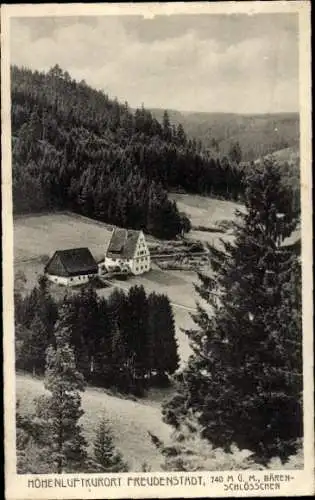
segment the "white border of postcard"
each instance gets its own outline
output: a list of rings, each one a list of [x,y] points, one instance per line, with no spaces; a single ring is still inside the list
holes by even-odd
[[[3,266],[4,386],[5,420],[5,479],[7,499],[32,499],[133,498],[271,496],[305,495],[314,493],[313,344],[312,257],[312,189],[311,118],[311,96],[310,1],[263,2],[245,2],[118,4],[69,4],[1,5],[2,75],[2,180]],[[14,352],[13,277],[13,231],[11,175],[10,96],[10,17],[39,17],[50,16],[140,14],[148,18],[158,14],[200,13],[221,14],[238,13],[253,14],[266,12],[273,13],[295,12],[299,14],[300,115],[301,151],[302,242],[303,298],[303,322],[304,404],[304,470],[282,471],[265,471],[174,473],[130,473],[120,474],[120,486],[109,488],[111,474],[27,475],[16,475],[15,434],[15,385]],[[279,489],[254,491],[249,487],[252,475],[264,482],[268,475],[278,476]],[[167,477],[190,477],[191,486],[166,486]],[[226,490],[223,486],[229,476],[241,485],[240,490]],[[155,486],[140,486],[131,478],[150,477]],[[219,477],[218,481],[211,482],[211,477]]]

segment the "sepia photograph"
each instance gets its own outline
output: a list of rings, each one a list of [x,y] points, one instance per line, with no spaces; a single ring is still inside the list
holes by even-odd
[[[46,5],[4,6],[2,21],[5,45],[2,55],[2,190],[3,196],[5,418],[9,498],[108,498],[121,497],[188,496],[275,496],[294,491],[313,493],[312,306],[311,182],[310,93],[308,49],[310,33],[301,30],[302,21],[309,18],[308,2],[270,2],[250,12],[257,3],[225,2],[194,10],[192,3],[181,10],[168,4],[137,5]]]

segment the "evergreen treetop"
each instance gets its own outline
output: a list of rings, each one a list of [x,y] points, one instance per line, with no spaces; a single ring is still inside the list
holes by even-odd
[[[182,374],[179,392],[164,410],[167,421],[176,426],[190,407],[199,414],[199,421],[204,428],[203,434],[213,445],[228,448],[234,442],[238,447],[253,450],[262,461],[276,455],[285,458],[295,450],[297,440],[302,434],[302,380],[300,282],[300,263],[295,251],[285,245],[285,240],[297,225],[297,219],[291,207],[290,197],[281,185],[276,166],[269,162],[250,173],[246,180],[246,214],[239,214],[239,220],[235,225],[235,243],[224,243],[224,251],[211,247],[212,275],[199,274],[200,283],[196,288],[204,303],[199,305],[197,313],[193,316],[197,328],[188,332],[193,350],[193,354]]]
[[[82,434],[82,430],[78,421],[84,413],[81,407],[81,393],[84,389],[84,379],[76,367],[74,352],[69,343],[70,339],[70,333],[67,321],[67,306],[65,305],[60,312],[55,331],[56,339],[56,347],[50,346],[47,350],[47,356],[44,388],[51,393],[38,399],[37,406],[37,414],[45,430],[46,440],[54,470],[56,473],[71,472],[78,470],[83,470],[86,458],[86,442]]]
[[[105,418],[101,420],[96,432],[96,436],[94,442],[94,456],[99,468],[103,472],[128,472],[128,465],[123,461],[121,453],[116,449],[113,442],[113,438],[108,421]]]

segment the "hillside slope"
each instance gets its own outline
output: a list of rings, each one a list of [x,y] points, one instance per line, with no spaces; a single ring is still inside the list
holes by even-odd
[[[226,161],[221,164],[220,160],[207,154],[186,136],[182,126],[172,127],[166,115],[161,125],[144,106],[132,113],[127,103],[123,104],[90,87],[84,82],[77,82],[65,71],[56,66],[46,73],[15,67],[11,68],[13,159],[13,199],[15,212],[20,213],[59,208],[71,210],[99,220],[120,226],[141,229],[162,238],[173,238],[187,226],[187,220],[180,215],[174,202],[168,199],[167,191],[171,188],[179,188],[197,193],[214,194],[229,198],[237,198],[242,191],[240,172]]]
[[[148,430],[164,441],[168,440],[171,428],[162,421],[160,408],[139,402],[108,395],[102,390],[88,388],[83,395],[82,402],[85,413],[82,419],[84,434],[91,447],[91,452],[96,429],[102,417],[108,418],[113,434],[115,445],[119,448],[132,471],[140,471],[144,462],[149,463],[154,471],[161,470],[161,465],[163,458],[152,443],[148,434]],[[42,381],[27,375],[17,374],[16,383],[17,398],[20,402],[20,410],[22,414],[31,414],[34,409],[33,399],[45,393]]]
[[[241,115],[229,113],[187,112],[182,112],[171,110],[169,111],[170,121],[176,124],[182,123],[188,136],[202,141],[205,147],[210,149],[213,153],[218,152],[221,156],[228,155],[231,143],[235,142],[239,142],[243,155],[243,161],[249,161],[254,160],[261,156],[286,148],[291,147],[298,148],[299,144],[299,117],[298,113],[283,113],[260,115]],[[160,121],[162,121],[163,115],[163,111],[159,109],[152,109],[152,114]]]

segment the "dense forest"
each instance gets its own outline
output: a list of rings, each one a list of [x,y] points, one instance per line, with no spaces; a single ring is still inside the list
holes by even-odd
[[[238,166],[241,157],[236,147],[229,157],[211,156],[203,147],[200,141],[188,138],[181,124],[173,125],[166,110],[161,123],[147,110],[143,107],[132,112],[127,103],[122,104],[110,98],[103,92],[92,89],[83,81],[78,83],[57,65],[46,73],[15,67],[11,67],[12,108],[13,201],[15,213],[67,208],[99,220],[121,226],[142,229],[161,238],[170,238],[189,228],[187,217],[179,213],[176,204],[168,199],[167,190],[181,189],[189,192],[213,195],[229,199],[238,199],[242,194],[242,174]]]
[[[114,383],[120,391],[141,394],[153,384],[163,385],[168,382],[168,377],[177,370],[179,360],[175,335],[175,324],[171,305],[167,296],[154,293],[147,295],[143,287],[133,286],[127,294],[120,290],[113,291],[109,299],[99,298],[92,285],[83,287],[80,293],[67,296],[61,301],[55,301],[51,294],[45,277],[40,277],[38,284],[30,293],[23,298],[17,293],[15,297],[16,344],[16,367],[34,374],[43,375],[45,368],[47,349],[50,345],[55,345],[55,328],[62,321],[63,328],[67,330],[70,343],[74,350],[76,366],[87,382],[104,387],[112,387]]]

